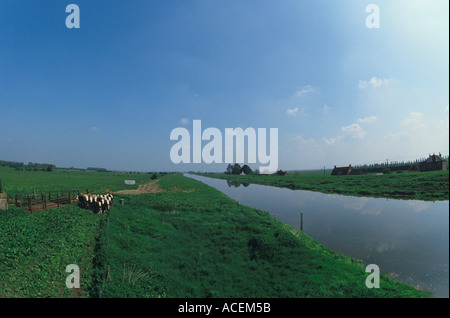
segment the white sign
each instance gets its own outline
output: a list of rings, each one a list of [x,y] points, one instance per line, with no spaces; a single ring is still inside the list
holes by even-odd
[[[126,180],[124,181],[126,185],[135,185],[135,180]]]

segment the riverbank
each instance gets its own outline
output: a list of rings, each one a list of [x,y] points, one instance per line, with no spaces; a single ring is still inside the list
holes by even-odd
[[[381,198],[434,201],[449,200],[449,170],[419,173],[394,173],[383,175],[370,174],[366,175],[342,176],[335,176],[316,174],[304,174],[300,173],[295,175],[280,176],[272,175],[235,175],[211,173],[195,173],[199,175],[214,178],[224,179],[245,184],[259,184],[292,189],[293,190],[305,190],[325,193],[358,196]]]
[[[360,261],[331,251],[304,233],[273,218],[263,211],[239,205],[220,192],[198,181],[176,174],[159,177],[157,185],[161,192],[134,194],[117,194],[114,206],[107,214],[99,215],[75,206],[62,207],[30,215],[13,206],[9,211],[0,211],[0,267],[0,297],[99,297],[106,298],[151,297],[188,298],[221,297],[225,298],[244,297],[302,298],[307,297],[430,297],[428,293],[382,275],[379,289],[369,289],[364,285],[368,274]],[[63,177],[48,175],[44,178],[36,177],[47,191],[62,187],[78,185],[84,176],[100,192],[110,189],[117,190],[123,189],[123,175],[103,175],[110,182],[101,184],[92,177],[74,172]],[[78,264],[82,274],[80,291],[68,290],[65,286],[66,277],[65,268],[68,264]],[[6,187],[21,188],[16,178],[16,184],[6,183]],[[139,181],[145,184],[151,181],[148,174]],[[118,198],[124,199],[124,205],[118,204]],[[56,186],[49,181],[58,181]],[[24,182],[24,187],[32,184]]]
[[[123,195],[125,205],[116,205],[110,215],[108,234],[109,244],[105,250],[111,279],[105,281],[102,297],[193,297],[197,298],[212,297],[234,298],[271,297],[277,298],[330,297],[428,297],[427,293],[382,275],[379,289],[369,289],[364,285],[368,274],[358,260],[333,252],[304,233],[269,216],[267,212],[239,205],[220,192],[198,181],[179,175],[171,175],[162,178],[157,184],[165,191],[153,194]]]

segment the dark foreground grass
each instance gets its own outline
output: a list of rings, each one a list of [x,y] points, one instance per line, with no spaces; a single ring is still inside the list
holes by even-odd
[[[49,210],[31,215],[18,208],[12,207],[7,211],[0,210],[0,297],[59,297],[90,297],[95,284],[94,277],[95,270],[93,263],[96,246],[96,239],[99,233],[101,216],[94,214],[90,211],[81,209],[76,206],[67,206],[56,209]],[[69,264],[77,264],[80,269],[80,274],[81,289],[67,289],[65,282],[68,275],[65,270]]]
[[[294,174],[286,176],[264,175],[234,175],[207,173],[198,173],[198,175],[229,180],[242,183],[252,183],[287,188],[294,190],[305,190],[346,195],[389,198],[396,199],[408,199],[430,201],[449,200],[449,170],[440,171],[409,173],[394,173],[383,175],[370,174],[366,175],[342,176],[334,176],[328,175],[324,176],[319,173],[313,174],[305,173]]]
[[[102,239],[103,249],[98,252],[99,268],[104,268],[108,275],[95,294],[101,297],[270,297],[427,297],[429,294],[382,275],[379,289],[369,289],[364,285],[367,275],[361,262],[329,250],[305,234],[272,218],[265,212],[238,205],[220,192],[197,181],[178,175],[171,175],[161,179],[158,184],[167,191],[154,194],[124,195],[125,205],[115,205],[104,228]]]

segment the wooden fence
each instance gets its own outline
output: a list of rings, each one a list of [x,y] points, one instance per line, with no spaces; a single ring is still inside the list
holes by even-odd
[[[17,194],[13,196],[15,197],[9,196],[10,202],[17,207],[20,207],[32,214],[38,212],[53,208],[57,208],[58,207],[75,203],[77,197],[81,192],[78,190],[74,190],[70,191],[63,191],[43,193],[37,194],[38,193],[28,194]],[[85,193],[90,193],[87,189]]]

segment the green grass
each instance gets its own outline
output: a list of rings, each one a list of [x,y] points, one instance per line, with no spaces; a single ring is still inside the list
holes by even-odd
[[[12,207],[7,212],[0,211],[0,297],[256,297],[429,297],[429,294],[383,275],[380,289],[366,289],[365,284],[366,274],[360,261],[333,252],[303,233],[270,217],[267,212],[241,206],[220,192],[200,182],[176,174],[162,177],[158,184],[166,192],[137,195],[117,195],[115,204],[108,214],[97,215],[72,205],[29,215],[20,209]],[[44,191],[90,187],[97,192],[127,188],[123,183],[124,175],[80,172],[24,172],[0,167],[1,175],[6,192],[22,190],[28,192],[30,187]],[[72,290],[65,287],[66,274],[65,269],[68,264],[78,264],[81,271],[81,290]],[[125,179],[136,179],[138,184],[150,181],[151,175],[133,175]],[[125,205],[118,204],[117,198],[124,198]]]
[[[204,173],[198,173],[204,176],[229,180],[244,183],[252,183],[287,188],[294,190],[305,190],[346,195],[373,197],[400,199],[409,199],[429,201],[449,200],[449,170],[444,171],[438,171],[418,173],[394,173],[383,175],[370,174],[366,175],[342,176],[323,176],[323,172],[307,173],[291,174],[287,176],[263,175],[235,175]]]
[[[111,172],[80,171],[68,170],[56,170],[51,172],[43,171],[18,171],[12,168],[6,167],[0,167],[0,178],[2,181],[3,191],[11,195],[14,194],[33,193],[33,188],[36,193],[52,191],[64,191],[77,190],[84,191],[87,189],[92,193],[100,193],[106,190],[116,191],[123,189],[135,189],[141,184],[150,182],[152,174],[138,174]],[[125,185],[123,180],[136,180],[136,185]]]
[[[6,211],[0,211],[0,297],[89,297],[93,284],[94,270],[92,260],[95,251],[96,239],[99,233],[101,216],[74,206],[68,206],[29,215],[22,210],[13,207]],[[64,282],[69,274],[64,271],[68,264],[77,264],[80,268],[82,290],[67,289]]]
[[[103,289],[102,297],[295,297],[428,297],[428,294],[383,275],[380,289],[369,289],[365,287],[366,274],[360,261],[331,251],[305,234],[272,218],[265,212],[238,205],[220,192],[197,181],[178,175],[163,177],[159,183],[166,190],[177,188],[192,192],[175,191],[134,196],[126,195],[124,206],[116,205],[111,213],[108,234],[109,244],[104,252],[110,268],[110,276]]]

